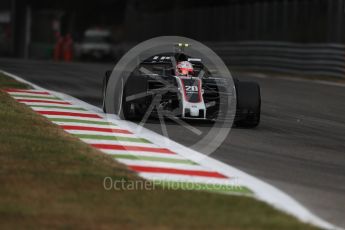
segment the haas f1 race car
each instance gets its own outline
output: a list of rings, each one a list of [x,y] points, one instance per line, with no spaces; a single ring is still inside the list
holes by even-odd
[[[114,95],[115,111],[121,118],[131,120],[146,119],[149,117],[155,117],[160,119],[163,117],[172,118],[210,120],[210,121],[225,120],[229,120],[234,121],[235,126],[250,127],[255,127],[259,124],[261,101],[259,84],[252,82],[246,82],[233,79],[233,83],[229,85],[229,80],[216,76],[204,66],[201,59],[189,57],[183,53],[171,53],[169,54],[162,54],[153,56],[142,62],[125,80],[121,79],[117,85],[116,91],[118,95]],[[237,110],[230,113],[223,113],[227,110],[228,102],[234,95],[228,87],[235,87],[236,95],[236,108],[231,108]],[[107,71],[103,81],[103,111],[107,112],[105,100],[108,82],[111,75],[111,71]]]

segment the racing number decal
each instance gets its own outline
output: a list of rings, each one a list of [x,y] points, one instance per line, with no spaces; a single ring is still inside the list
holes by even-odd
[[[188,92],[198,92],[198,86],[191,86],[187,85],[186,87],[185,85],[185,90]]]
[[[199,79],[181,79],[182,86],[183,92],[187,101],[193,103],[197,103],[202,101],[201,90],[201,80]]]

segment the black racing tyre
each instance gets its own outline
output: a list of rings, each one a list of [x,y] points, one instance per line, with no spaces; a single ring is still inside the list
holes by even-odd
[[[144,77],[133,74],[125,80],[124,78],[120,79],[116,85],[115,93],[114,98],[115,98],[114,102],[115,114],[119,116],[122,119],[130,120],[134,120],[141,119],[146,111],[143,108],[142,104],[145,104],[145,98],[138,97],[140,99],[130,100],[129,101],[128,96],[140,95],[147,90],[147,79]],[[105,105],[106,93],[107,85],[112,71],[107,71],[104,78],[103,83],[103,99],[102,108],[105,113],[108,111]]]
[[[115,114],[119,116],[121,119],[125,119],[128,117],[129,105],[130,104],[125,102],[124,98],[126,98],[126,91],[124,85],[124,81],[122,78],[116,86],[116,90],[115,88],[116,95],[114,95],[115,101],[114,99]],[[110,73],[107,71],[103,81],[103,99],[102,108],[105,113],[107,113],[107,109],[105,104],[106,96],[106,91],[108,82],[110,77]]]
[[[117,106],[118,110],[118,114],[121,119],[132,120],[138,120],[142,119],[146,110],[142,107],[145,103],[146,98],[141,95],[147,91],[147,80],[144,76],[133,74],[126,79],[127,80],[122,79],[120,83],[122,90],[118,90],[123,93],[118,95],[119,103],[121,100],[121,106]],[[130,99],[131,96],[137,99]]]
[[[102,90],[102,109],[105,114],[107,112],[105,104],[106,94],[106,90],[107,86],[111,73],[111,71],[107,71],[106,70],[105,75],[103,79]]]
[[[260,88],[258,84],[254,82],[244,82],[240,81],[237,85],[236,92],[237,90],[237,115],[236,113],[237,118],[236,125],[242,127],[253,128],[259,125],[260,121],[261,107],[261,97]]]

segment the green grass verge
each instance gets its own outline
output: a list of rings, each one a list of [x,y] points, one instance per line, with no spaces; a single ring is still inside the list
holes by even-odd
[[[161,186],[153,190],[134,190],[128,191],[112,189],[106,190],[103,186],[104,178],[109,177],[113,180],[120,180],[130,184],[131,181],[146,183],[121,164],[115,162],[113,158],[98,151],[79,141],[74,137],[64,132],[43,117],[36,114],[24,105],[18,103],[5,93],[0,92],[0,208],[0,229],[134,229],[138,228],[145,229],[247,229],[315,229],[309,225],[304,224],[264,203],[245,196],[233,196],[199,191],[163,190]],[[0,88],[26,88],[26,86],[0,74]]]

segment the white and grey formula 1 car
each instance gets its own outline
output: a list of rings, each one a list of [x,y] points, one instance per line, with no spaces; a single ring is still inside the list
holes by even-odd
[[[165,54],[155,55],[144,61],[134,70],[121,86],[114,100],[116,110],[123,119],[142,119],[147,116],[160,118],[159,116],[180,118],[185,119],[218,120],[234,120],[235,126],[251,127],[255,127],[259,124],[260,118],[261,97],[259,85],[254,82],[239,81],[238,79],[233,79],[234,84],[229,84],[228,80],[214,75],[204,66],[201,59],[189,57],[182,53]],[[226,117],[225,113],[228,100],[233,94],[229,93],[229,87],[235,86],[237,102],[236,103],[236,111],[232,112],[232,117]],[[103,111],[108,112],[105,103],[106,91],[109,79],[111,75],[111,71],[107,71],[104,78],[103,85]],[[192,69],[183,74],[179,65],[184,62],[188,62],[192,65]]]

